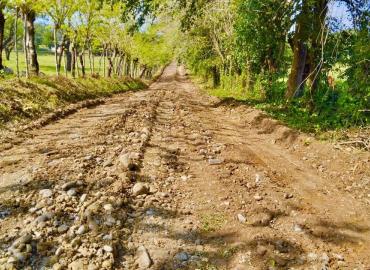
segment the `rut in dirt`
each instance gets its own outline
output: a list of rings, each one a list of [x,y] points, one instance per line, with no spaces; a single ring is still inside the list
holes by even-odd
[[[94,108],[85,109],[40,129],[32,131],[34,137],[0,154],[0,269],[369,269],[370,216],[369,185],[369,154],[362,152],[344,152],[289,129],[256,110],[243,106],[230,106],[199,92],[195,85],[186,77],[184,68],[172,64],[165,71],[161,78],[147,90],[121,94]]]

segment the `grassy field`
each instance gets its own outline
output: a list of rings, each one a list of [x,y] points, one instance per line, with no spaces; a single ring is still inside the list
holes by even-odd
[[[40,72],[41,72],[48,75],[55,75],[56,71],[55,70],[55,62],[54,55],[53,53],[39,52],[38,53],[38,60],[40,67]],[[16,71],[16,56],[14,52],[12,52],[10,56],[10,61],[7,61],[4,54],[3,59],[3,64],[8,67],[12,69],[15,73]],[[20,72],[25,71],[25,59],[24,54],[23,52],[19,52],[19,60]],[[89,67],[90,65],[88,57],[86,57],[86,73],[90,73],[90,69]],[[95,60],[95,68],[99,68],[98,65],[99,65],[99,61],[96,57]],[[61,72],[64,72],[63,60],[62,62],[62,68]]]

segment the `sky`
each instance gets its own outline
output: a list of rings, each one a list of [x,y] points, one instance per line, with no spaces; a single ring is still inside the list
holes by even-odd
[[[329,5],[329,16],[330,16],[340,21],[341,23],[341,27],[344,28],[351,28],[352,24],[349,14],[349,12],[345,5],[342,3],[335,3],[332,1]]]
[[[341,3],[339,3],[336,1],[330,1],[329,8],[329,16],[334,18],[340,21],[341,25],[340,29],[345,29],[350,28],[352,27],[352,23],[350,18],[349,15],[348,9],[346,8],[345,4]],[[47,16],[37,17],[37,23],[50,24],[52,23]]]

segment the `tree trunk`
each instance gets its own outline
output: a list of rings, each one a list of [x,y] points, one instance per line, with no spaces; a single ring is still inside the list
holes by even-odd
[[[286,95],[287,98],[293,98],[301,96],[303,94],[304,84],[304,73],[306,64],[307,52],[307,47],[305,43],[300,41],[296,41],[294,45],[293,60],[291,70],[288,81],[288,87]]]
[[[35,12],[31,10],[26,15],[26,21],[27,41],[27,49],[29,53],[30,65],[30,73],[33,75],[38,75],[39,73],[39,63],[38,63],[36,47],[35,40],[35,31],[34,22],[36,18],[36,14]]]
[[[110,77],[111,77],[113,72],[114,72],[114,67],[112,57],[112,52],[111,52],[109,53],[108,54],[108,67],[107,76]]]
[[[76,46],[74,48],[74,54],[75,62],[77,77],[81,76],[80,75],[79,70],[79,63],[78,65],[79,59],[78,50]]]
[[[66,50],[65,49],[66,61],[66,70],[69,72],[73,71],[72,70],[72,58],[73,50],[72,45],[69,38],[67,36],[65,44]]]
[[[5,53],[5,57],[7,61],[11,61],[10,60],[11,49],[10,48],[6,48],[4,49]]]
[[[146,65],[144,65],[140,75],[140,79],[142,79],[144,76],[147,69]]]
[[[72,42],[70,46],[71,58],[71,72],[74,79],[76,75],[76,57],[74,44],[76,43]],[[68,64],[66,65],[68,66]],[[68,67],[66,68],[68,69]]]
[[[85,69],[84,52],[85,51],[83,51],[79,54],[79,58],[81,66],[82,77],[85,77],[86,74]]]
[[[23,42],[23,47],[25,60],[26,72],[26,78],[29,78],[29,59],[28,55],[27,40],[28,40],[27,33],[27,27],[26,14],[23,14],[24,26],[24,30],[23,35],[24,33]]]
[[[317,89],[318,85],[319,76],[321,72],[322,64],[323,59],[321,54],[322,50],[322,46],[324,46],[325,32],[325,23],[326,17],[328,10],[328,0],[317,0],[314,7],[313,20],[313,28],[311,40],[311,47],[312,49],[310,53],[310,62],[308,78],[310,86],[310,92],[312,96]]]
[[[91,45],[89,45],[88,48],[89,66],[90,68],[90,74],[93,75],[94,73],[94,72],[92,64],[92,58]]]
[[[3,4],[1,4],[0,9],[0,70],[4,69],[2,56],[3,48],[4,35],[5,25],[5,17],[3,11],[4,11],[4,7]]]
[[[305,78],[304,73],[307,59],[308,51],[307,43],[310,32],[310,27],[309,0],[303,0],[302,6],[302,10],[298,16],[297,22],[296,29],[293,39],[293,59],[292,63],[291,70],[288,80],[288,85],[286,93],[286,98],[290,99],[301,96],[303,93],[305,82]]]
[[[16,57],[16,69],[17,77],[18,79],[20,75],[19,70],[19,59],[17,43],[17,38],[18,22],[18,17],[19,11],[17,7],[16,9],[16,13],[14,29],[15,29],[14,36],[14,45]]]
[[[59,70],[60,70],[58,66],[58,50],[57,46],[58,48],[57,32],[58,27],[55,23],[53,31],[54,45],[55,52],[54,55],[55,59],[55,63],[56,73],[58,77],[60,74]]]
[[[220,84],[220,72],[217,66],[213,66],[215,67],[212,67],[212,71],[213,85],[214,88],[218,87]]]
[[[63,36],[60,47],[60,52],[57,58],[57,65],[59,72],[59,74],[62,66],[62,60],[64,53],[66,50],[65,44],[65,40],[66,38],[64,34]]]
[[[105,44],[103,47],[103,74],[105,78],[106,76],[106,49],[107,51]]]

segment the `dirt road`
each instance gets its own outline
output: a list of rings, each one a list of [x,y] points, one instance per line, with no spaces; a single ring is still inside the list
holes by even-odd
[[[185,76],[184,69],[173,64],[166,69],[162,77],[147,90],[118,95],[99,106],[83,110],[40,129],[32,131],[33,137],[0,154],[0,269],[219,269],[370,269],[370,154],[351,149],[337,149],[333,146],[294,132],[254,109],[220,101],[202,94]]]

